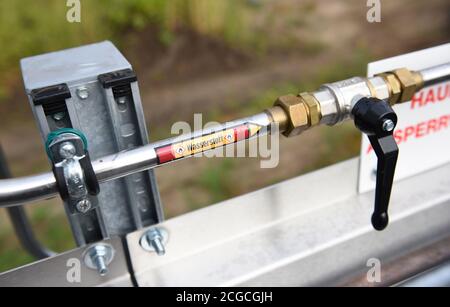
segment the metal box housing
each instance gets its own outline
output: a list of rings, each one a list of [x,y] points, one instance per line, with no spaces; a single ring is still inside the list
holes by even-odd
[[[148,144],[148,140],[145,119],[143,114],[137,79],[130,64],[110,41],[98,43],[21,59],[21,67],[26,91],[44,143],[49,132],[62,128],[74,128],[83,132],[88,140],[89,152],[92,160],[124,150]],[[81,245],[114,235],[123,235],[132,231],[161,221],[163,217],[158,190],[153,172],[146,171],[102,184],[98,198],[99,208],[88,214],[70,215],[70,221],[77,243]]]

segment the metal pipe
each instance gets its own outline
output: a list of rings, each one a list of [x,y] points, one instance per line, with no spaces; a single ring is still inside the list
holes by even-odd
[[[450,79],[450,63],[446,63],[446,64],[436,66],[424,69],[419,71],[422,76],[424,84],[424,86],[430,86]]]
[[[225,138],[218,131],[230,131],[230,128],[241,128],[245,125],[253,125],[267,131],[272,122],[278,123],[282,132],[287,136],[295,135],[317,124],[324,124],[333,125],[350,117],[350,112],[354,102],[361,97],[376,97],[380,99],[392,98],[393,92],[389,90],[388,80],[376,76],[368,79],[358,77],[326,85],[311,95],[307,93],[300,94],[300,98],[286,96],[286,101],[279,101],[277,106],[254,116],[216,126],[210,129],[197,131],[179,137],[167,139],[138,148],[117,153],[97,160],[93,162],[93,167],[99,181],[102,182],[126,176],[130,174],[149,169],[177,160],[189,157],[199,152],[203,152],[227,145],[227,142],[203,147],[200,143],[206,143],[214,141],[214,139],[208,139],[208,135],[212,137]],[[54,197],[57,193],[55,178],[51,172],[39,175],[21,178],[0,180],[0,207],[12,206],[41,199]],[[424,87],[446,80],[450,78],[450,63],[444,64],[418,71],[421,77]],[[201,150],[194,149],[188,153],[173,154],[175,145],[179,145],[178,149],[187,143],[193,144],[201,146]],[[298,107],[298,99],[308,100],[308,113],[304,107]],[[166,149],[166,157],[158,156],[162,149]],[[399,81],[394,78],[393,85]],[[233,142],[243,141],[241,138]],[[248,135],[249,139],[255,135]],[[407,101],[404,96],[402,101]],[[400,93],[402,89],[398,85]],[[295,109],[292,104],[297,105]]]
[[[55,254],[55,253],[42,246],[40,242],[37,239],[31,225],[24,208],[20,206],[13,207],[7,208],[7,211],[14,229],[15,233],[24,249],[28,251],[30,254],[38,259],[46,258]],[[11,178],[11,173],[9,168],[7,162],[5,155],[1,146],[0,147],[0,179]]]
[[[40,200],[52,198],[57,195],[56,182],[54,175],[51,172],[19,178],[0,180],[0,207],[7,207]]]
[[[98,159],[92,163],[95,172],[99,182],[104,182],[123,177],[138,172],[154,168],[161,165],[193,156],[187,155],[170,161],[164,162],[159,161],[156,150],[174,144],[191,141],[205,136],[212,135],[225,129],[230,129],[244,125],[254,125],[261,128],[259,136],[263,135],[270,128],[271,120],[266,113],[261,113],[253,116],[223,124],[207,129],[196,131],[192,133],[152,143],[141,147],[120,152]],[[55,177],[51,172],[14,179],[6,179],[0,180],[0,207],[9,207],[44,199],[48,199],[54,197],[58,194]],[[205,152],[226,145],[223,145],[200,151]],[[248,139],[257,135],[249,135]]]

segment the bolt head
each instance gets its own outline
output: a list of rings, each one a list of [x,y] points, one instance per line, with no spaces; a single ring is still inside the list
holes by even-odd
[[[90,256],[90,257],[94,258],[99,256],[104,257],[108,254],[109,250],[109,247],[104,245],[98,244],[99,245],[94,245],[91,249],[89,254]]]
[[[308,117],[308,111],[307,107],[302,98],[294,95],[286,95],[278,97],[274,105],[280,107],[284,110],[287,115],[288,120],[286,130],[282,133],[287,137],[289,137],[297,135],[309,128]]]
[[[151,228],[142,235],[140,239],[140,244],[143,249],[150,252],[156,252],[157,256],[161,256],[165,254],[165,246],[168,240],[168,233],[165,229],[161,228]]]
[[[55,121],[61,121],[65,116],[66,115],[65,112],[59,112],[54,114],[52,115],[54,116],[52,116]]]
[[[117,99],[117,103],[121,105],[124,105],[126,102],[126,97],[124,96],[122,97],[120,97]]]
[[[105,243],[97,243],[92,245],[85,250],[82,257],[86,266],[91,269],[96,270],[100,276],[104,276],[108,274],[109,268],[108,270],[108,265],[113,261],[115,252],[113,247],[109,244]]]
[[[149,240],[161,239],[160,240],[163,238],[161,233],[159,229],[157,228],[153,228],[147,231],[146,235],[148,239]]]
[[[59,154],[60,154],[62,158],[67,159],[73,158],[74,157],[76,153],[76,149],[74,145],[72,143],[68,142],[63,142],[65,143],[62,143],[59,150]]]
[[[383,130],[387,132],[389,132],[393,131],[395,127],[395,123],[390,119],[386,119],[383,121],[382,128]]]
[[[87,99],[89,97],[89,93],[87,88],[85,87],[82,87],[78,88],[76,92],[78,97],[83,100]]]
[[[91,202],[87,199],[82,199],[84,200],[80,200],[76,205],[77,212],[84,213],[88,212],[91,208],[92,207]]]

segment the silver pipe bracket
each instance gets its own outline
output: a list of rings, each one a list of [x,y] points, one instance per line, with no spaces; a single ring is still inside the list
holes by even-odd
[[[56,131],[50,135],[46,144],[48,155],[53,165],[53,171],[61,198],[69,204],[69,209],[72,214],[78,213],[85,214],[97,205],[96,197],[91,197],[98,194],[99,190],[98,182],[89,157],[87,149],[87,141],[81,132],[71,129],[63,129],[60,131]]]

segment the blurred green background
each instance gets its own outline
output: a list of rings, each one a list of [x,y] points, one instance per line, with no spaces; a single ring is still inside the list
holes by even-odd
[[[366,1],[293,0],[81,0],[81,23],[69,23],[66,19],[66,0],[0,0],[0,70],[2,74],[0,85],[0,139],[15,177],[50,169],[24,92],[18,61],[24,57],[104,40],[112,40],[133,65],[140,81],[141,93],[151,140],[170,136],[171,123],[181,120],[192,122],[194,113],[203,113],[205,120],[223,121],[252,114],[270,106],[278,95],[311,90],[323,83],[364,74],[370,61],[448,42],[450,37],[450,2],[445,0],[414,0],[382,1],[382,23],[368,23],[366,19]],[[297,138],[280,140],[280,165],[275,169],[260,169],[258,159],[198,158],[156,170],[166,215],[170,218],[357,155],[361,136],[349,123],[335,129],[324,127],[310,131]],[[62,251],[75,247],[60,201],[56,199],[26,207],[41,242],[53,250]],[[0,209],[0,272],[33,261],[18,243],[4,209]]]

